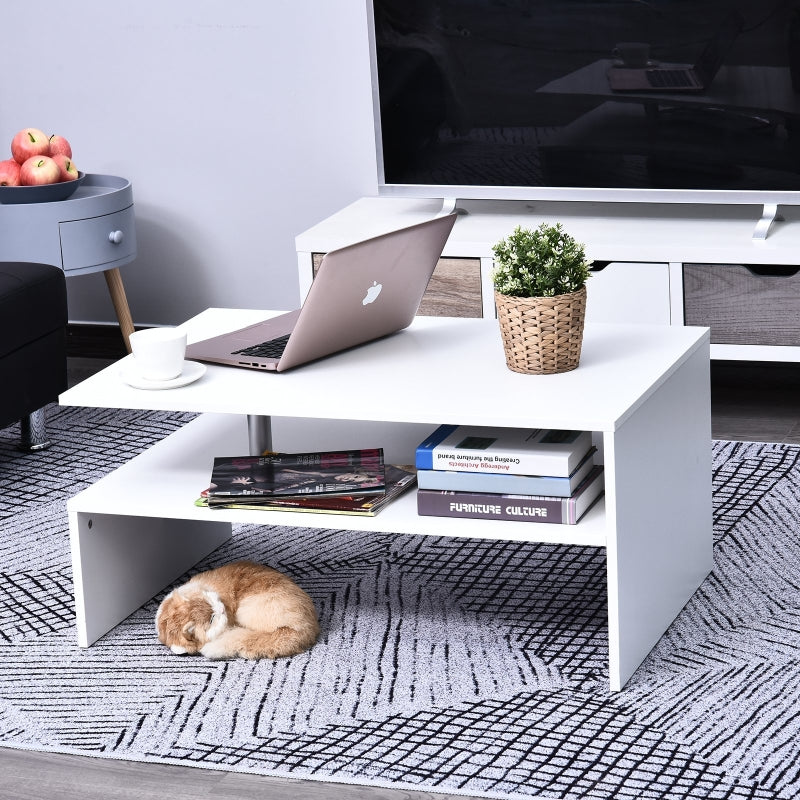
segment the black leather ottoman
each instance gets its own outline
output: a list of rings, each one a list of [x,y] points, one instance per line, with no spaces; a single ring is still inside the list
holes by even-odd
[[[63,270],[51,265],[17,262],[0,262],[0,429],[20,420],[22,429],[21,446],[26,449],[40,449],[47,446],[43,407],[57,400],[58,395],[67,388],[66,336],[67,314],[66,284]]]

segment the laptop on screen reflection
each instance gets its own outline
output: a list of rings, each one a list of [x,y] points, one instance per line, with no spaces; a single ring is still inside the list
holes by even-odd
[[[609,86],[613,91],[660,92],[701,92],[708,88],[722,65],[725,58],[743,27],[744,21],[736,11],[726,17],[717,31],[708,42],[694,65],[649,66],[633,68],[613,66],[607,72]]]
[[[202,361],[273,372],[280,372],[383,337],[407,327],[412,322],[456,219],[457,214],[448,214],[331,251],[324,256],[315,278],[301,308],[235,331],[187,345],[187,358]]]

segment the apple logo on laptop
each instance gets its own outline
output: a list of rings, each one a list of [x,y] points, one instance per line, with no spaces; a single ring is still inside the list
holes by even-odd
[[[382,284],[378,284],[375,280],[372,286],[368,288],[365,296],[362,301],[362,305],[366,306],[367,305],[375,301],[379,295],[382,289]]]

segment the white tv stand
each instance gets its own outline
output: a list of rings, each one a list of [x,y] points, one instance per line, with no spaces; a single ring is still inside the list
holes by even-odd
[[[535,227],[541,222],[562,222],[567,231],[586,244],[588,257],[604,266],[588,283],[587,321],[706,325],[711,327],[711,358],[760,361],[800,361],[800,208],[793,206],[769,207],[757,205],[709,205],[458,200],[460,215],[443,254],[448,259],[473,259],[480,263],[480,296],[477,301],[484,317],[495,316],[491,283],[492,245],[510,233],[516,226]],[[385,196],[360,199],[296,237],[301,296],[305,295],[313,276],[314,255],[400,226],[421,221],[442,212],[442,199],[417,199]],[[764,239],[753,234],[756,229],[770,232]]]
[[[300,526],[539,542],[606,549],[610,685],[613,691],[622,687],[712,568],[711,443],[708,330],[659,326],[587,325],[579,369],[556,376],[521,375],[507,370],[496,320],[418,318],[407,331],[282,374],[211,365],[198,382],[170,391],[142,391],[127,386],[119,377],[120,364],[110,366],[60,396],[62,405],[203,412],[201,416],[68,501],[79,645],[90,645],[231,536],[233,523]],[[389,463],[413,463],[415,446],[440,423],[591,430],[605,466],[605,496],[576,525],[478,520],[417,516],[414,490],[401,497],[374,518],[198,508],[193,503],[208,483],[214,456],[248,453],[246,415],[271,416],[274,448],[286,451],[383,446]],[[276,312],[211,309],[184,324],[191,342],[267,318]]]

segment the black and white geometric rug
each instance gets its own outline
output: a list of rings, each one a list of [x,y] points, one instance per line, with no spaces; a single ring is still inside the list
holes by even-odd
[[[247,556],[287,572],[313,596],[324,633],[313,650],[289,660],[212,662],[173,655],[156,640],[153,619],[160,595],[88,650],[76,647],[65,499],[189,419],[189,414],[51,408],[49,421],[54,447],[37,457],[16,452],[14,427],[0,434],[0,746],[169,763],[265,774],[501,798],[724,799],[784,800],[800,797],[800,447],[771,444],[714,442],[716,568],[621,693],[607,692],[604,552],[595,549],[278,527],[241,526],[198,570]]]

